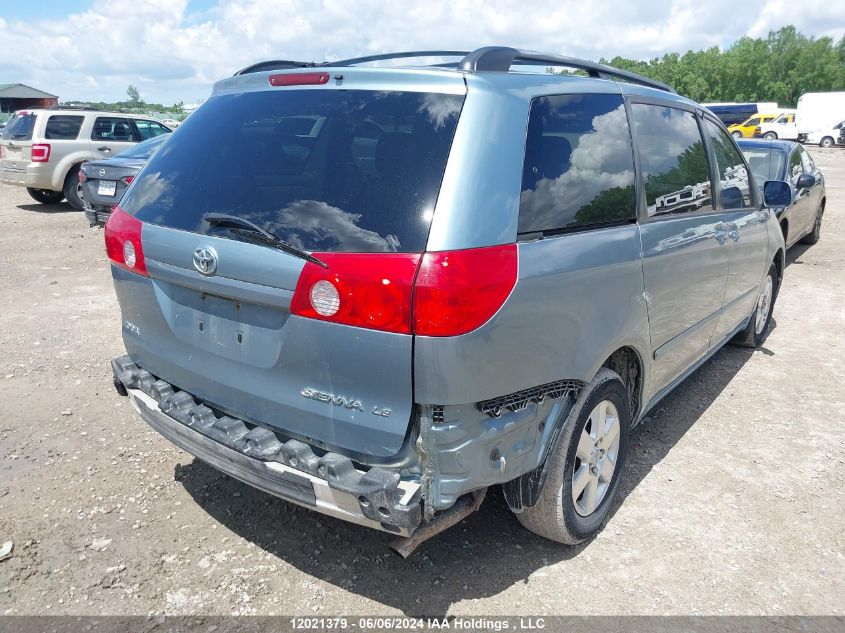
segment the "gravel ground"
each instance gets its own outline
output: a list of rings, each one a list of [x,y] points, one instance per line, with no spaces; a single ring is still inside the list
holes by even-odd
[[[820,244],[792,248],[772,331],[763,349],[755,352],[730,346],[718,353],[660,405],[634,434],[630,461],[613,516],[600,536],[577,548],[560,547],[522,530],[497,491],[490,494],[479,512],[423,546],[406,562],[386,550],[386,536],[313,513],[256,491],[196,461],[145,426],[112,387],[108,361],[123,352],[118,311],[104,253],[102,235],[66,204],[46,206],[33,203],[24,190],[0,185],[0,417],[0,542],[14,540],[14,556],[0,563],[0,614],[457,614],[845,614],[845,366],[845,284],[845,149],[812,151],[827,176],[828,205]]]

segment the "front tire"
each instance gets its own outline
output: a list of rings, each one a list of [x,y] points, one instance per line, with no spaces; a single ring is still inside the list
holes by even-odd
[[[547,481],[536,504],[525,508],[517,516],[521,524],[534,533],[554,541],[570,545],[578,544],[598,532],[606,520],[616,495],[627,456],[630,420],[627,389],[619,376],[608,368],[602,368],[581,395],[573,410],[564,422],[564,427],[557,445],[548,457],[550,461]]]
[[[779,279],[776,265],[773,261],[762,283],[759,296],[755,308],[745,329],[738,333],[734,340],[737,344],[747,347],[756,348],[762,345],[768,334],[774,305],[779,289]]]
[[[44,189],[28,188],[27,189],[28,194],[36,201],[43,204],[58,204],[64,197],[63,192],[58,192]]]
[[[63,190],[64,196],[69,204],[75,209],[79,210],[83,210],[82,190],[82,186],[79,180],[79,166],[76,166],[71,169],[66,178]]]
[[[834,142],[833,138],[828,136],[821,139],[819,146],[823,148],[829,148],[833,146]]]
[[[733,137],[734,138],[738,140],[742,138],[743,136],[741,132],[737,131],[734,131],[731,133]]]

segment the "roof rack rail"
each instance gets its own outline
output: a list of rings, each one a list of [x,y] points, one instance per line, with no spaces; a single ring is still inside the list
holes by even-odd
[[[583,59],[522,50],[501,46],[488,46],[471,51],[439,50],[413,51],[388,53],[326,62],[310,62],[283,60],[264,61],[249,66],[235,73],[235,76],[271,70],[336,66],[349,66],[377,61],[429,57],[462,57],[458,63],[439,63],[436,67],[452,67],[471,72],[482,71],[509,71],[513,65],[530,65],[543,64],[568,67],[586,71],[590,77],[609,79],[613,78],[654,88],[672,93],[676,92],[672,87],[665,83],[650,79],[639,74]]]
[[[236,76],[265,71],[274,70],[315,67],[322,64],[313,62],[284,60],[270,60],[253,64],[238,71],[233,75]]]
[[[424,51],[411,51],[380,54],[322,63],[322,65],[329,66],[347,66],[376,61],[380,61],[394,59],[421,58],[422,57],[464,57],[470,53],[466,51],[441,50],[428,50]],[[442,64],[442,66],[455,66],[458,64]]]
[[[491,46],[477,49],[465,56],[459,65],[460,69],[466,71],[509,71],[512,65],[543,64],[568,67],[586,71],[589,76],[599,78],[615,78],[673,93],[677,92],[668,84],[647,78],[639,74],[590,61],[572,57],[553,55],[531,51],[525,51],[503,46]]]
[[[68,110],[91,111],[101,111],[103,109],[88,105],[69,105],[55,104],[57,105],[52,105],[44,109],[51,110]]]

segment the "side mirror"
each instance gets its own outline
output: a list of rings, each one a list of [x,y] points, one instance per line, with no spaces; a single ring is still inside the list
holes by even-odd
[[[770,208],[786,207],[791,205],[793,201],[793,193],[791,185],[787,182],[783,181],[766,181],[763,188],[764,198],[764,206]]]
[[[815,185],[816,181],[815,176],[808,174],[802,174],[798,179],[796,185],[796,189],[810,188]]]

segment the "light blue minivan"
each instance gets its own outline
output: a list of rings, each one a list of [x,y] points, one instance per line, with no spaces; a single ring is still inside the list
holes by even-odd
[[[668,392],[729,340],[758,346],[765,337],[784,268],[784,237],[769,206],[783,206],[792,196],[787,183],[772,181],[759,190],[736,144],[713,114],[658,82],[592,62],[489,46],[472,52],[423,51],[332,62],[263,62],[217,83],[213,94],[150,160],[132,183],[104,230],[128,354],[112,361],[116,386],[149,425],[198,458],[261,490],[324,513],[395,534],[402,554],[477,508],[489,486],[500,484],[511,508],[528,529],[561,543],[577,543],[601,529],[622,477],[631,428]],[[374,60],[451,56],[459,61],[434,66],[371,67]],[[585,75],[532,72],[531,66],[573,67]]]

